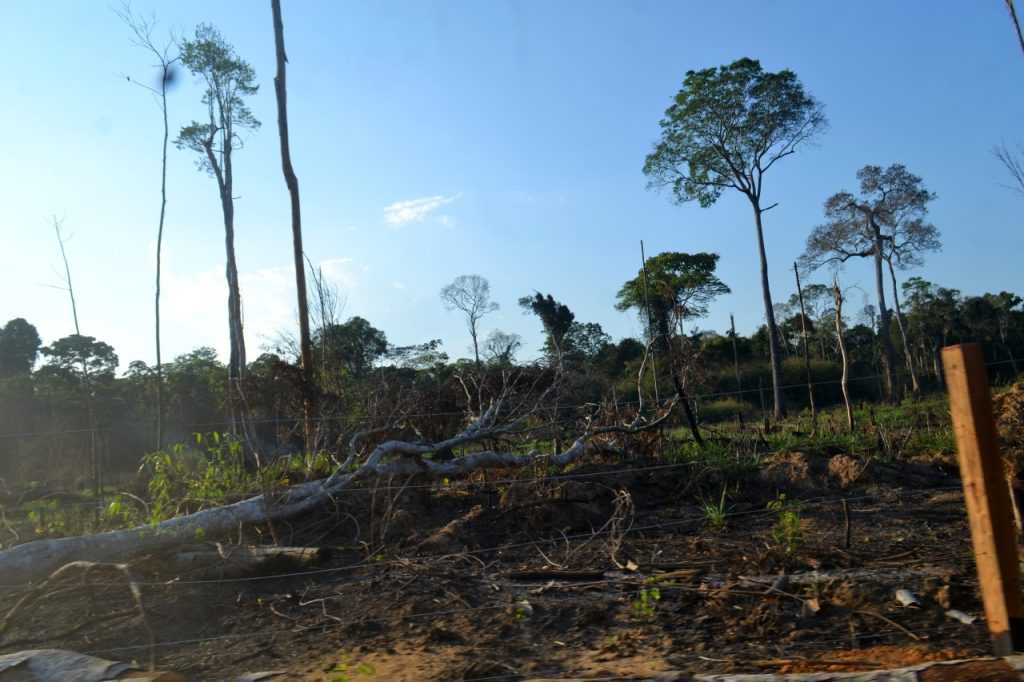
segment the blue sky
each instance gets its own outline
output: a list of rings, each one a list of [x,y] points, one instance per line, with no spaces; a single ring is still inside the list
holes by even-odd
[[[855,170],[866,164],[904,163],[938,194],[930,217],[943,233],[944,248],[917,275],[968,291],[1021,289],[1024,200],[1008,190],[991,146],[1024,139],[1024,62],[1001,0],[905,2],[284,2],[293,159],[301,183],[306,251],[342,289],[346,315],[363,315],[400,345],[441,337],[452,357],[466,354],[469,339],[460,319],[442,308],[437,291],[459,273],[487,276],[501,308],[482,325],[523,334],[531,356],[541,344],[538,323],[518,310],[516,299],[537,289],[567,303],[581,321],[599,321],[615,338],[640,331],[634,316],[613,310],[615,291],[638,270],[641,237],[650,255],[666,250],[718,252],[721,277],[734,291],[716,302],[701,326],[723,330],[732,311],[741,330],[750,331],[763,320],[751,210],[744,198],[726,195],[712,208],[673,205],[668,196],[647,190],[640,166],[658,134],[658,120],[688,69],[719,65],[745,55],[760,59],[767,69],[792,68],[826,108],[832,126],[816,145],[781,163],[766,178],[765,200],[780,204],[765,217],[774,299],[783,301],[794,291],[791,268],[829,193],[855,186]],[[60,260],[49,217],[63,216],[83,331],[115,345],[124,368],[131,359],[152,360],[152,295],[160,152],[160,113],[150,97],[123,77],[152,78],[151,58],[131,44],[127,30],[104,2],[14,2],[0,8],[0,38],[8,58],[0,77],[0,126],[6,137],[0,153],[0,322],[19,315],[36,324],[47,343],[72,331],[70,311],[56,272]],[[255,68],[262,88],[250,104],[264,125],[236,156],[237,246],[250,357],[278,330],[295,325],[288,196],[281,176],[273,88],[273,39],[269,2],[137,2],[133,8],[184,34],[201,21],[213,22]],[[204,345],[227,347],[223,233],[215,182],[195,169],[190,154],[171,149],[165,251],[164,358]],[[199,89],[187,76],[169,99],[173,129],[202,114]],[[870,291],[867,268],[856,264],[843,272],[844,281]]]

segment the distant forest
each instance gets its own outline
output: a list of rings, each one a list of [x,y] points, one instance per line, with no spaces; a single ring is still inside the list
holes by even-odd
[[[403,414],[403,427],[414,437],[437,441],[454,431],[476,410],[479,391],[497,387],[511,372],[540,386],[559,376],[561,399],[553,426],[568,438],[588,404],[613,404],[625,414],[636,410],[639,396],[654,406],[656,390],[663,397],[673,392],[670,363],[655,350],[644,364],[646,341],[628,337],[614,342],[597,323],[578,322],[570,309],[549,295],[534,294],[520,300],[525,310],[535,314],[546,335],[544,357],[528,364],[517,361],[520,338],[494,329],[481,340],[479,366],[475,358],[450,360],[435,339],[402,348],[389,343],[385,333],[360,316],[336,322],[333,292],[322,290],[314,309],[313,345],[318,393],[317,444],[335,450],[382,414]],[[10,481],[53,480],[90,487],[93,448],[111,474],[134,472],[142,454],[156,449],[155,367],[133,360],[118,377],[119,358],[113,346],[89,336],[70,335],[44,346],[33,324],[21,318],[8,321],[0,333],[0,476]],[[923,392],[941,387],[940,347],[954,342],[983,341],[994,377],[1008,379],[1016,374],[1018,357],[1024,357],[1024,314],[1021,297],[1011,293],[969,295],[914,277],[901,284],[902,326],[908,339],[905,345],[895,324],[891,342],[898,350],[897,390],[910,397],[912,368]],[[748,336],[692,328],[674,341],[686,359],[682,374],[699,423],[740,418],[759,420],[771,406],[767,326]],[[802,351],[804,324],[815,398],[820,407],[841,402],[834,297],[830,286],[810,284],[803,288],[805,317],[801,316],[797,294],[776,306],[783,354],[784,397],[790,410],[806,409],[809,400]],[[244,382],[251,424],[265,453],[289,453],[303,449],[302,386],[294,341],[284,336],[276,346],[247,365]],[[212,348],[198,348],[164,365],[165,444],[193,441],[194,434],[229,431],[226,368]],[[873,305],[849,314],[844,336],[851,367],[850,392],[855,401],[884,399],[881,347]],[[652,290],[664,273],[647,271]],[[668,302],[647,301],[667,314]],[[627,286],[618,301],[628,300]]]

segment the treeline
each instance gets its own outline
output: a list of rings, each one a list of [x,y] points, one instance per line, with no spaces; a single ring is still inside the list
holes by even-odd
[[[771,408],[768,331],[764,325],[748,336],[693,328],[670,334],[613,340],[598,323],[577,321],[570,307],[551,296],[534,293],[518,302],[543,327],[545,342],[540,359],[522,362],[520,337],[497,330],[482,333],[483,315],[472,320],[481,338],[473,358],[452,360],[437,339],[406,346],[392,345],[385,333],[360,316],[339,322],[318,308],[313,331],[318,448],[337,453],[355,432],[378,423],[382,415],[399,415],[407,438],[437,441],[453,433],[511,374],[543,391],[558,383],[556,399],[546,401],[553,434],[570,436],[577,420],[598,404],[630,415],[643,399],[649,408],[674,393],[673,371],[678,373],[699,422],[760,416]],[[93,487],[96,471],[133,472],[144,453],[155,450],[157,368],[138,360],[119,373],[120,361],[113,346],[90,336],[70,335],[44,346],[33,324],[21,318],[8,321],[0,331],[0,475],[8,483],[58,479],[68,486]],[[898,351],[897,381],[909,396],[911,367],[925,391],[941,387],[940,347],[954,342],[983,341],[994,377],[1014,377],[1018,358],[1024,355],[1024,317],[1019,296],[1006,292],[969,295],[914,277],[902,284],[901,324],[908,338],[905,347],[895,324],[890,342]],[[811,283],[803,288],[805,317],[801,317],[797,296],[775,305],[783,360],[783,396],[790,411],[807,407],[806,378],[802,353],[805,330],[817,405],[839,403],[840,367],[831,286]],[[302,451],[303,384],[295,344],[284,335],[246,368],[243,383],[251,425],[266,456]],[[191,441],[195,434],[230,430],[227,369],[212,348],[199,348],[163,365],[164,444]],[[661,254],[647,260],[648,297],[633,288],[644,274],[624,284],[616,303],[620,309],[633,309],[654,329],[703,314],[701,307],[728,288],[717,279],[679,316],[678,293],[692,293],[694,267],[712,275],[717,258],[709,254]],[[852,314],[845,310],[844,336],[851,365],[851,392],[855,400],[882,400],[883,345],[872,305]],[[677,292],[668,289],[671,276],[690,277]]]

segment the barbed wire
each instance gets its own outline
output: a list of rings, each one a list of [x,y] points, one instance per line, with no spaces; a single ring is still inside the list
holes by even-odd
[[[379,560],[369,559],[354,564],[318,569],[310,569],[258,576],[246,576],[230,578],[209,578],[189,580],[136,581],[135,585],[151,587],[168,587],[233,583],[248,583],[290,579],[355,571],[367,568],[381,568],[406,565],[411,561],[439,561],[459,558],[467,555],[498,554],[511,549],[518,549],[535,546],[539,544],[565,543],[572,540],[589,540],[611,534],[616,530],[610,528],[602,530],[560,535],[556,537],[541,538],[458,552]],[[706,520],[706,514],[700,513],[666,522],[631,527],[623,531],[624,534],[678,527]],[[845,499],[847,503],[852,502],[877,499],[876,495],[865,494],[851,497],[825,496],[796,500],[803,509],[837,503]],[[777,515],[777,511],[765,508],[726,512],[722,516],[727,519],[739,517],[764,516]],[[0,584],[0,589],[19,590],[31,588],[35,583],[27,582],[15,584]],[[960,485],[929,488],[920,492],[934,493],[961,489]],[[110,587],[123,586],[123,582],[90,583],[95,587]],[[751,531],[745,534],[752,537],[757,532]]]

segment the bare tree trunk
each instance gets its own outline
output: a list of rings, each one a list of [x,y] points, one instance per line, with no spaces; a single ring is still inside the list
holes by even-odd
[[[647,314],[648,328],[648,332],[653,326],[653,319],[649,302],[647,273],[645,253],[643,240],[640,240],[641,260],[641,268],[644,296],[644,303]],[[654,392],[656,404],[660,404],[659,387],[659,383],[655,356],[654,351],[654,347],[652,344],[651,362],[652,374],[654,382]]]
[[[278,122],[283,172],[290,196],[293,249],[300,331],[300,356],[303,380],[304,441],[306,452],[315,450],[312,420],[314,415],[313,394],[313,363],[302,238],[299,184],[291,163],[287,111],[286,66],[287,60],[284,44],[283,25],[280,0],[271,0],[275,38],[277,73],[274,80],[278,112]]]
[[[1021,27],[1014,5],[1014,0],[1005,0],[1011,19],[1013,25],[1015,29],[1022,51],[1024,51],[1024,32]]]
[[[854,428],[854,418],[848,390],[848,357],[844,338],[842,318],[842,311],[843,295],[838,283],[838,279],[834,279],[833,293],[835,304],[835,325],[842,366],[841,386],[847,417],[848,428],[851,433]]]
[[[81,361],[82,381],[86,402],[88,426],[90,437],[90,461],[93,477],[94,496],[98,500],[102,491],[102,476],[101,465],[96,440],[96,424],[91,382],[86,358],[83,356]],[[65,272],[65,282],[71,305],[76,336],[81,337],[77,307],[69,265],[61,229],[61,221],[53,216],[53,223],[60,250]],[[95,513],[98,520],[98,507]]]
[[[128,79],[159,98],[163,125],[163,133],[161,163],[161,198],[157,236],[154,305],[154,327],[156,362],[156,448],[161,450],[163,443],[163,419],[164,415],[163,402],[163,372],[161,348],[161,319],[160,310],[162,255],[162,243],[166,211],[167,196],[166,189],[167,167],[167,154],[169,135],[167,100],[167,88],[174,75],[173,66],[179,60],[178,56],[170,56],[176,42],[171,37],[162,48],[157,46],[152,37],[154,22],[135,17],[131,11],[130,6],[126,0],[120,10],[114,11],[135,35],[135,44],[150,52],[157,60],[160,68],[161,80],[159,90],[140,82]]]
[[[737,385],[737,391],[742,392],[742,384],[738,358],[738,352],[735,327],[733,314],[730,312],[730,324],[732,347],[734,359],[734,368]]]
[[[778,330],[775,319],[769,283],[767,259],[763,233],[762,216],[759,200],[750,198],[754,210],[760,260],[762,291],[764,301],[766,321],[768,329],[771,373],[773,386],[774,416],[776,420],[782,419],[786,412],[782,396],[781,363],[781,353],[778,341]]]
[[[812,423],[812,432],[816,431],[817,427],[817,419],[808,345],[806,323],[806,314],[798,268],[794,261],[793,267],[795,275],[801,314],[801,331],[805,369],[807,382]]]
[[[911,378],[913,395],[918,398],[921,393],[920,385],[914,365],[905,328],[900,304],[896,277],[894,271],[893,265],[890,259],[886,259],[891,277],[893,294],[893,299],[896,315],[897,324],[901,337],[906,364]]]
[[[886,400],[891,403],[899,402],[899,390],[895,377],[895,354],[891,337],[891,331],[890,312],[886,304],[884,288],[883,268],[882,264],[884,246],[880,230],[872,218],[868,217],[869,222],[875,239],[874,258],[875,280],[879,311],[878,333],[881,350],[880,357],[884,382],[883,388]]]
[[[157,392],[156,411],[156,449],[161,450],[163,443],[163,373],[161,349],[160,305],[161,287],[162,245],[167,200],[166,196],[167,152],[169,133],[166,92],[170,65],[165,63],[162,70],[161,89],[161,105],[164,131],[162,146],[161,177],[161,203],[158,226],[156,253],[156,267],[154,309]]]
[[[673,350],[670,346],[668,350],[670,359],[673,384],[679,401],[682,405],[688,425],[695,442],[703,449],[704,441],[700,433],[695,415],[691,407],[689,399],[681,378],[681,373]]]

